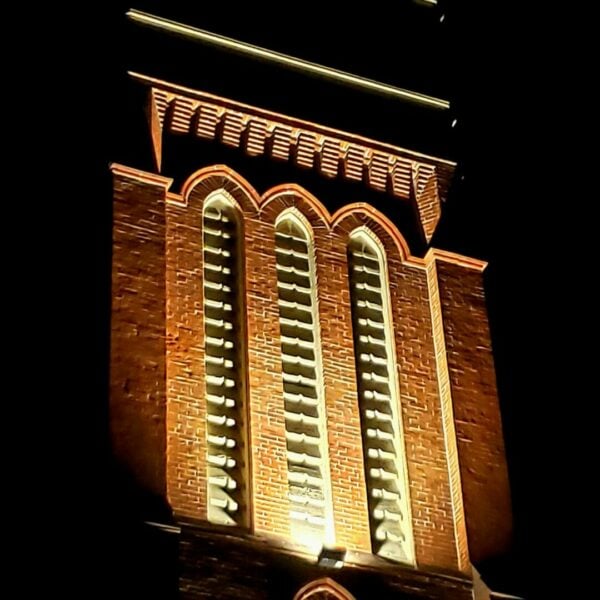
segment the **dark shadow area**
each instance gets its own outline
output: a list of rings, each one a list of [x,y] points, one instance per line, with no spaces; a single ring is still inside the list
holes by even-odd
[[[107,528],[104,532],[105,542],[104,558],[106,571],[102,581],[106,597],[123,598],[144,598],[169,599],[178,597],[178,534],[158,528],[151,523],[166,524],[171,523],[171,512],[164,499],[150,494],[136,485],[130,473],[126,471],[113,459],[109,464],[108,481],[108,491],[104,504],[104,516],[107,521]]]
[[[292,599],[303,586],[312,581],[328,576],[345,588],[359,600],[371,598],[414,600],[425,597],[454,598],[470,585],[466,580],[442,574],[426,574],[380,558],[376,558],[377,567],[345,564],[340,569],[331,569],[318,565],[314,557],[293,554],[266,543],[259,543],[237,532],[232,532],[228,535],[216,529],[202,524],[198,527],[189,522],[182,525],[180,549],[185,568],[182,572],[183,589],[197,592],[217,589],[221,591],[221,597],[229,599],[250,597],[252,590],[261,590],[261,596],[273,600],[284,598]],[[431,596],[423,596],[424,589],[433,591]]]

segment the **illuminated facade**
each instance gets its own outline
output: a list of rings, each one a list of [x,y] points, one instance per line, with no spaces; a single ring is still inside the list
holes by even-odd
[[[340,598],[490,598],[471,565],[506,549],[510,536],[510,499],[482,278],[485,262],[429,247],[421,256],[413,254],[394,215],[400,203],[414,208],[414,220],[404,223],[429,245],[455,167],[454,163],[161,80],[132,73],[137,85],[146,89],[155,170],[151,171],[114,163],[111,167],[114,182],[111,364],[111,424],[115,454],[142,487],[165,499],[172,512],[172,527],[179,539],[180,598]],[[169,153],[176,143],[203,153],[178,187],[168,173]],[[298,176],[262,189],[252,180],[256,160],[297,170]],[[308,171],[327,182],[332,195],[314,194],[300,182]],[[366,200],[343,202],[344,184]],[[246,162],[224,163],[222,149]]]

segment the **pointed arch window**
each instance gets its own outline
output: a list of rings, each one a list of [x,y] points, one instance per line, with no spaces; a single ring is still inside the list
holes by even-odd
[[[242,274],[241,225],[237,211],[230,199],[221,192],[207,198],[203,210],[204,304],[207,431],[208,520],[213,523],[231,525],[248,525],[248,467],[246,429],[245,316]]]
[[[354,596],[346,589],[332,579],[326,577],[310,582],[298,591],[293,600],[355,600]]]
[[[333,525],[324,399],[320,350],[320,339],[316,301],[316,281],[313,246],[307,227],[300,216],[290,210],[281,215],[276,224],[276,260],[281,342],[290,510],[290,523],[292,538],[308,546],[317,547],[324,542],[333,541]]]
[[[348,250],[352,316],[361,424],[373,552],[397,561],[414,563],[414,550],[409,509],[408,487],[393,339],[387,272],[384,253],[370,231],[361,228],[351,235]]]

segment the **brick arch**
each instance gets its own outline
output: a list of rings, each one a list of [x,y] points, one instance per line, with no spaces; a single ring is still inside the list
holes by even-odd
[[[408,244],[394,223],[378,210],[365,203],[355,203],[344,206],[332,215],[332,230],[343,237],[347,243],[353,231],[360,228],[365,228],[371,231],[380,242],[388,256],[399,256],[401,262],[406,262],[412,258]]]
[[[167,331],[171,346],[171,352],[168,361],[169,390],[167,416],[168,437],[167,448],[168,498],[174,512],[179,515],[207,519],[207,466],[205,459],[207,441],[206,424],[206,406],[200,399],[206,397],[206,365],[204,359],[205,330],[204,311],[202,304],[204,279],[203,267],[203,210],[207,199],[222,196],[230,202],[238,216],[240,235],[246,238],[248,234],[247,222],[258,214],[259,196],[252,186],[233,170],[223,165],[216,165],[195,171],[182,186],[181,194],[170,194],[167,198],[167,227],[174,228],[166,250],[167,272],[187,274],[183,279],[173,276],[167,281],[169,300]],[[249,436],[249,401],[242,410],[245,417],[245,436]],[[248,489],[253,485],[253,472],[250,466],[244,476]],[[240,249],[242,264],[247,264],[247,243],[243,242]],[[253,512],[249,507],[245,524],[253,524]],[[250,508],[253,499],[243,498]],[[176,468],[181,464],[186,465],[186,471]],[[245,463],[251,465],[251,457],[245,457]],[[242,297],[246,296],[245,288],[241,288]],[[178,248],[185,248],[187,252],[178,252]],[[180,231],[176,231],[178,225],[184,225]],[[185,327],[180,327],[178,323],[185,323]]]
[[[348,237],[353,230],[362,226],[368,227],[381,241],[388,253],[395,247],[399,253],[402,262],[414,260],[407,242],[393,222],[382,213],[367,203],[355,203],[344,206],[332,215],[317,197],[298,184],[284,184],[273,187],[260,196],[253,186],[242,176],[226,165],[213,165],[194,172],[183,184],[180,197],[185,205],[202,201],[212,192],[221,189],[228,193],[237,203],[244,213],[255,215],[259,211],[274,221],[283,210],[293,206],[305,216],[313,229],[323,227]]]
[[[192,174],[182,186],[181,197],[185,205],[194,205],[205,200],[211,194],[221,189],[236,202],[243,213],[253,215],[258,212],[261,199],[253,186],[234,170],[224,165],[216,165],[200,169]]]
[[[289,208],[295,208],[306,219],[313,230],[321,228],[330,229],[330,222],[331,218],[329,213],[325,206],[314,196],[302,187],[296,184],[286,184],[275,186],[264,193],[261,199],[261,213],[271,221],[275,222],[280,214],[285,210]]]
[[[293,600],[356,600],[355,597],[342,586],[330,578],[326,577],[311,582],[300,589],[295,595]]]

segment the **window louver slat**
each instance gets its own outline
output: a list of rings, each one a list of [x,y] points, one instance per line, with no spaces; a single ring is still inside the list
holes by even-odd
[[[239,292],[238,275],[240,270],[239,233],[239,224],[233,208],[227,200],[219,198],[206,203],[203,219],[205,355],[206,376],[207,424],[208,520],[217,524],[246,525],[246,486],[244,480],[246,458],[243,432],[244,422],[243,418],[245,386],[242,354],[244,341],[241,329],[243,300]]]
[[[383,261],[373,241],[363,231],[351,237],[348,256],[358,389],[362,425],[365,468],[374,553],[403,562],[413,562],[413,552],[409,538],[411,525],[408,518],[408,500],[402,461],[400,431],[394,361],[391,345],[391,330],[387,308],[389,302]]]
[[[290,511],[290,521],[292,537],[305,543],[323,543],[327,535],[326,529],[329,516],[328,468],[323,445],[326,441],[323,422],[324,410],[317,357],[316,309],[313,298],[314,273],[310,259],[311,253],[308,235],[291,219],[282,219],[276,227],[276,261],[278,284],[282,353],[282,369],[284,392]]]

